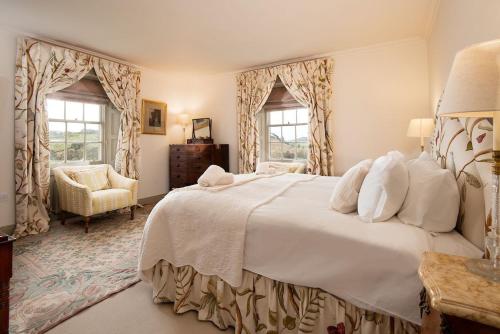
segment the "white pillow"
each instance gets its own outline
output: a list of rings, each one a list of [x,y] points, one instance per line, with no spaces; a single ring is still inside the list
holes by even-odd
[[[409,177],[409,189],[405,200],[401,209],[398,214],[399,219],[404,223],[417,226],[431,232],[448,232],[454,229],[456,224],[460,202],[460,196],[458,186],[455,178],[452,172],[446,169],[442,169],[430,156],[427,152],[423,152],[418,159],[412,160],[408,163]]]
[[[409,181],[408,172],[403,155],[397,151],[390,151],[387,155],[377,158],[374,162],[369,172],[364,180],[359,194],[358,203],[358,214],[363,221],[370,222],[378,222],[387,220],[396,214],[403,204],[408,188]]]
[[[357,209],[358,195],[364,179],[368,173],[373,162],[371,159],[366,159],[351,167],[340,179],[337,183],[330,198],[330,205],[331,209],[344,213],[349,213],[354,211]]]

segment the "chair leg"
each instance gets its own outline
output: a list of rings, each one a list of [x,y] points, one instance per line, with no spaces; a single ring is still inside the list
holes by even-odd
[[[134,205],[130,207],[130,218],[132,221],[135,217],[135,212],[136,206]]]
[[[88,233],[88,228],[90,220],[90,219],[91,218],[86,216],[82,218],[84,218],[85,229],[85,233]]]
[[[65,225],[66,214],[65,211],[61,210],[59,216],[60,214],[60,219],[61,225]]]

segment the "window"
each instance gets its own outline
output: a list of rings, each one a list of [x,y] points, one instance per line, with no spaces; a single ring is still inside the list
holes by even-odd
[[[46,101],[46,106],[49,122],[49,135],[50,157],[51,163],[68,163],[82,161],[87,161],[93,163],[99,163],[103,162],[104,138],[103,128],[104,112],[104,105],[93,103],[89,103],[58,99],[48,98]]]
[[[307,159],[308,145],[308,112],[307,108],[294,108],[296,107],[279,110],[270,110],[266,112],[267,142],[267,160],[272,161],[303,160]]]

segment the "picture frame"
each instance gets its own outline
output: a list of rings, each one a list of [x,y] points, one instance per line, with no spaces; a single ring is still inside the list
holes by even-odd
[[[211,132],[211,128],[212,122],[210,118],[199,118],[195,119],[192,119],[192,139],[195,140],[208,140],[212,139]]]
[[[167,109],[167,104],[161,101],[142,99],[142,117],[141,121],[142,127],[142,134],[162,135],[166,135]]]

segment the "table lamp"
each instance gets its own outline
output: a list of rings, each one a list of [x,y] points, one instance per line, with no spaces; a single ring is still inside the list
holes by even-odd
[[[182,113],[177,116],[177,123],[182,126],[183,130],[184,139],[183,143],[187,142],[186,141],[186,137],[185,134],[186,128],[190,123],[190,115],[186,113]]]
[[[437,115],[443,117],[456,117],[493,118],[493,152],[492,175],[492,223],[485,237],[485,245],[491,259],[469,259],[466,264],[469,271],[486,277],[495,281],[500,281],[500,239],[499,206],[500,198],[499,189],[500,167],[500,39],[490,42],[478,44],[465,49],[456,55]]]
[[[424,152],[424,138],[428,138],[428,137],[432,136],[434,128],[434,123],[432,118],[420,118],[416,119],[412,119],[409,124],[407,132],[408,137],[420,138],[420,143],[421,151]]]

